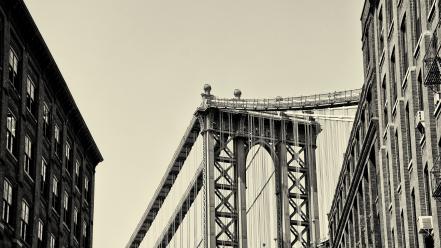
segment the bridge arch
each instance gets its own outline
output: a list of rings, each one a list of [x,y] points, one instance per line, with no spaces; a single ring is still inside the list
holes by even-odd
[[[266,152],[271,156],[274,167],[275,166],[279,164],[279,159],[276,152],[275,147],[275,145],[273,145],[266,141],[262,139],[257,139],[253,141],[247,146],[247,148],[245,152],[245,157],[249,157],[248,156],[253,147],[258,146],[260,146],[265,149]]]
[[[256,142],[251,143],[247,150],[246,157],[246,202],[247,234],[248,238],[247,243],[248,247],[277,247],[278,234],[277,221],[277,214],[278,208],[276,171],[277,167],[277,157],[275,149],[271,145],[266,142],[258,139]]]

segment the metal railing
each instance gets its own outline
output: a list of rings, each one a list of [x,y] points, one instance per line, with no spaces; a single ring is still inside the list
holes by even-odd
[[[431,171],[432,181],[431,179],[432,189],[432,197],[436,198],[439,201],[441,201],[441,165],[440,156],[438,156],[434,162],[434,164]]]
[[[334,107],[357,105],[361,95],[361,89],[341,91],[323,94],[318,94],[306,96],[290,97],[285,98],[279,97],[268,99],[254,99],[224,98],[215,98],[207,99],[206,103],[206,107],[224,108],[228,109],[247,110],[262,111],[295,110],[316,109]]]
[[[436,27],[433,31],[431,39],[426,51],[424,59],[424,68],[425,74],[424,85],[428,86],[441,84],[441,77],[439,67],[441,64],[441,59],[439,55],[439,51],[440,47],[439,40],[441,37],[441,21],[438,21]]]

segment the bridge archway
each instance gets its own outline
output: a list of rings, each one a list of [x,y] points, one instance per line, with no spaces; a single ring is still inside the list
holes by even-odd
[[[248,247],[277,247],[277,207],[276,184],[276,171],[277,157],[273,148],[267,142],[255,142],[248,150],[246,158],[246,211],[247,223]]]

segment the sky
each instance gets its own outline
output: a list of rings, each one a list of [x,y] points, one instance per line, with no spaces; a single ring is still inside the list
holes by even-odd
[[[104,162],[98,165],[96,172],[94,234],[94,248],[121,247],[125,246],[155,190],[196,108],[200,103],[203,83],[212,84],[212,94],[224,97],[233,97],[233,89],[238,88],[242,90],[242,97],[249,98],[304,95],[339,90],[360,88],[363,82],[360,19],[363,1],[345,0],[322,1],[312,0],[179,0],[24,0],[61,71],[88,126],[104,157]]]

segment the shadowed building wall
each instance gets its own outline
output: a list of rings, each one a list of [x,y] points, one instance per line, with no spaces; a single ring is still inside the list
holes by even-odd
[[[329,217],[329,226],[332,247],[440,247],[440,209],[441,203],[434,198],[433,192],[439,185],[438,171],[440,130],[439,125],[439,86],[424,87],[432,73],[427,66],[434,41],[439,40],[439,5],[437,1],[411,0],[366,0],[361,18],[365,81],[361,100],[359,104]],[[439,42],[435,42],[435,57],[438,57]],[[440,81],[439,68],[435,80]],[[426,225],[421,225],[419,220],[426,220]]]
[[[0,192],[2,192],[2,204],[0,204],[0,247],[8,248],[13,247],[92,247],[92,239],[94,195],[94,181],[95,167],[103,159],[81,115],[65,82],[35,24],[22,0],[0,0],[0,81],[2,86],[0,90]]]

